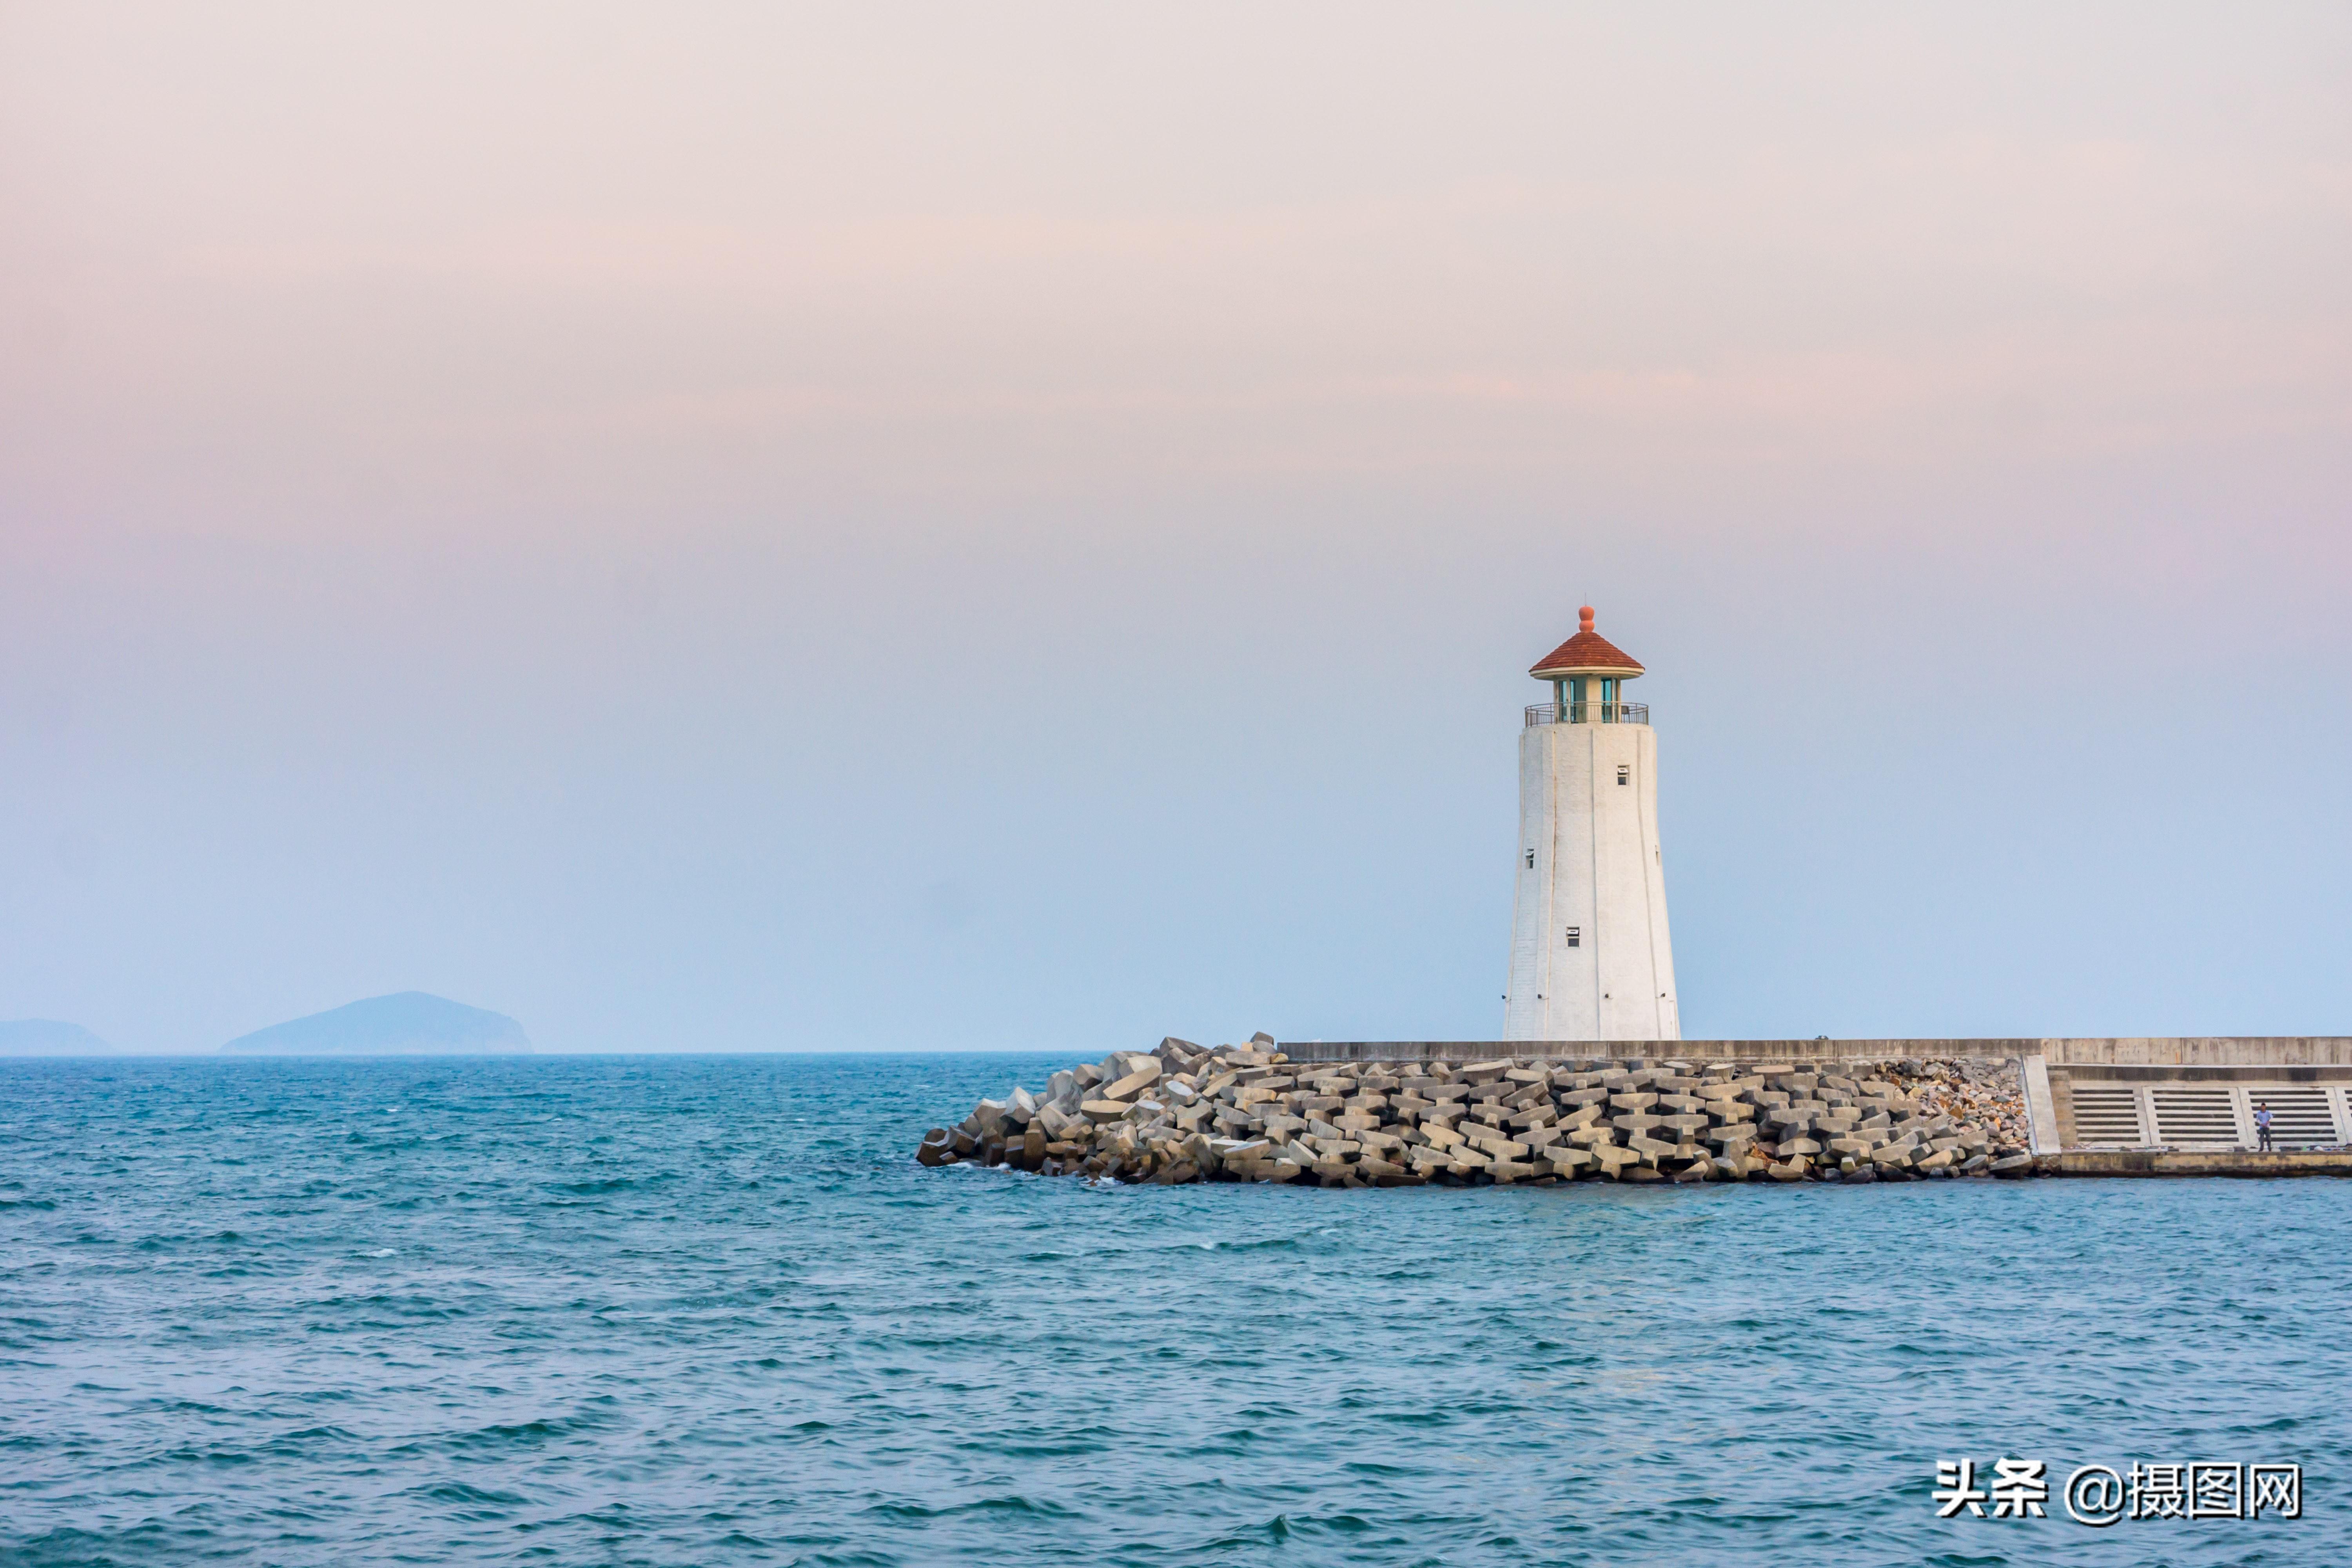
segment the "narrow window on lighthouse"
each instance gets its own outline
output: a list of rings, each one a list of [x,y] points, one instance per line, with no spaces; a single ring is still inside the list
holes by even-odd
[[[1536,864],[1536,851],[1530,847],[1526,853],[1526,864],[1528,868],[1533,868]]]
[[[1576,926],[1566,927],[1566,945],[1572,948],[1580,946],[1580,928]]]
[[[1621,785],[1628,785],[1630,782],[1630,765],[1621,764],[1617,770],[1617,783]]]

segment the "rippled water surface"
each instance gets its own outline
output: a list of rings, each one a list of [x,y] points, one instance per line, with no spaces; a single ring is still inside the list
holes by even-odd
[[[0,1063],[0,1563],[2352,1563],[2343,1479],[2352,1443],[2352,1185],[2328,1181],[1348,1192],[1237,1187],[1102,1188],[1003,1172],[919,1170],[907,1156],[924,1127],[1059,1063],[989,1057]],[[2298,1461],[2307,1468],[2302,1521],[2157,1522],[1934,1520],[1934,1461],[1961,1456],[2084,1462]]]

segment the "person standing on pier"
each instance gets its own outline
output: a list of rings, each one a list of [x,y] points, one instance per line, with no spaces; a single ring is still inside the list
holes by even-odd
[[[2273,1113],[2265,1101],[2258,1104],[2253,1118],[2258,1135],[2258,1150],[2263,1152],[2273,1152]]]

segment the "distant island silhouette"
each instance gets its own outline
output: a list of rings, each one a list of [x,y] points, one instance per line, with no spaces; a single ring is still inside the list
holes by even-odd
[[[362,1056],[530,1053],[534,1048],[519,1023],[509,1016],[414,990],[366,999],[258,1030],[229,1041],[219,1048],[225,1054]]]
[[[118,1055],[117,1048],[87,1028],[77,1024],[47,1019],[0,1020],[0,1057]]]

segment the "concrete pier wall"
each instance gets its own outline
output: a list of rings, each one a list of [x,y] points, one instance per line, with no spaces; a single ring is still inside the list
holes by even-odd
[[[1280,1048],[1297,1062],[1474,1062],[1516,1057],[1570,1062],[1595,1059],[1827,1066],[1840,1061],[2000,1060],[2018,1063],[2032,1152],[2044,1158],[2082,1150],[2245,1149],[2256,1142],[2253,1114],[2263,1104],[2281,1116],[2281,1146],[2352,1145],[2352,1036],[1854,1039],[1286,1042]],[[2182,1173],[2205,1169],[2196,1163],[2161,1168],[2094,1162],[2081,1171]]]
[[[2352,1153],[2311,1152],[2249,1152],[2240,1151],[2078,1150],[2036,1156],[2037,1172],[2045,1176],[2184,1177],[2194,1176],[2254,1178],[2313,1175],[2352,1177]]]
[[[2193,1037],[2050,1038],[2036,1043],[2052,1065],[2074,1068],[2105,1066],[2178,1067],[2352,1067],[2352,1037]]]
[[[1465,1061],[1542,1056],[1554,1060],[1637,1058],[1691,1061],[1825,1062],[1843,1059],[1956,1058],[2016,1059],[2040,1055],[2052,1068],[2119,1066],[2202,1068],[2352,1067],[2352,1037],[2079,1037],[1714,1040],[1580,1040],[1284,1042],[1278,1047],[1295,1061]]]

